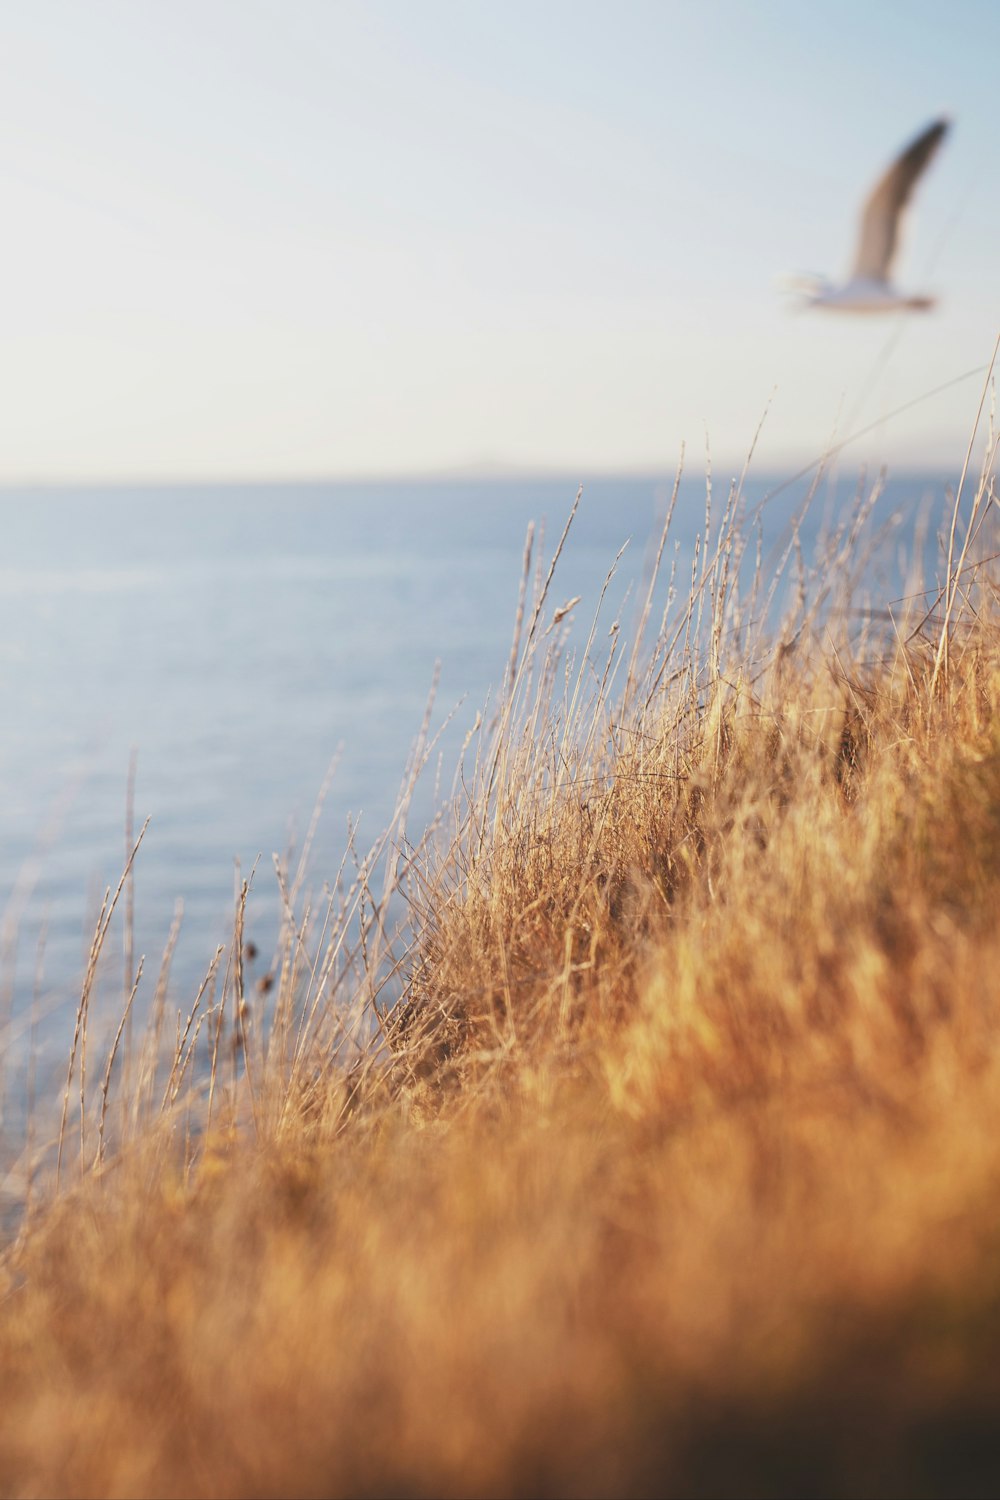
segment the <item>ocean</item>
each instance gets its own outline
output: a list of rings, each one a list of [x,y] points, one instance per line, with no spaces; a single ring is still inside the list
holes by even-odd
[[[332,759],[338,755],[309,866],[316,890],[337,871],[350,819],[364,848],[387,824],[436,673],[441,788],[449,787],[459,747],[483,706],[499,687],[508,660],[527,523],[545,524],[544,553],[550,556],[578,490],[574,478],[488,479],[6,490],[0,494],[0,988],[4,1056],[16,1073],[24,1053],[32,994],[45,997],[38,1043],[65,1054],[97,910],[106,887],[116,885],[124,863],[130,765],[134,764],[134,827],[151,819],[134,870],[135,957],[148,956],[138,1010],[147,1002],[179,902],[184,914],[171,972],[170,1003],[186,1011],[216,947],[231,937],[235,881],[259,861],[248,911],[248,938],[273,943],[279,906],[271,859],[301,842]],[[629,541],[603,613],[608,626],[618,614],[627,637],[672,483],[668,474],[588,480],[551,590],[552,608],[578,595],[576,650],[615,553]],[[931,507],[931,533],[947,514],[946,475],[891,478],[873,513],[876,526],[896,515],[900,524],[881,554],[885,596],[902,589],[900,557],[920,506]],[[762,512],[765,556],[782,541],[809,482],[770,475],[747,481],[746,508],[781,489]],[[694,475],[682,484],[667,556],[676,559],[681,588],[705,514],[705,482]],[[821,522],[850,503],[857,477],[826,485],[802,539],[808,553]],[[104,968],[123,977],[123,910],[110,929]],[[433,765],[414,804],[413,822],[430,817],[435,797]],[[725,498],[729,475],[714,479],[716,512]]]

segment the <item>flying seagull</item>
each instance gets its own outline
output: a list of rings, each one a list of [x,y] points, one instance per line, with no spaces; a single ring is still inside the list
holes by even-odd
[[[871,190],[862,211],[858,246],[853,267],[847,280],[839,285],[820,277],[796,279],[795,285],[807,294],[805,306],[847,312],[868,313],[907,309],[925,310],[934,306],[935,299],[926,295],[909,295],[897,289],[890,278],[899,247],[903,216],[917,182],[933,157],[950,126],[948,118],[940,118],[924,129],[901,153]]]

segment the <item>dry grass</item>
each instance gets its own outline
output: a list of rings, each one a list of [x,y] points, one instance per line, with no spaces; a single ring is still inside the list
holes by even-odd
[[[234,938],[165,1056],[155,1037],[127,1067],[111,1053],[88,1093],[75,1064],[67,1080],[61,1192],[33,1204],[0,1272],[0,1489],[9,1494],[662,1494],[988,1494],[1000,1486],[1000,1044],[1000,633],[989,579],[954,545],[944,599],[877,639],[837,628],[846,615],[809,579],[768,644],[766,589],[741,597],[741,496],[737,488],[707,525],[694,566],[653,631],[655,579],[637,638],[601,622],[578,669],[567,664],[548,572],[533,578],[530,553],[508,680],[492,719],[469,746],[452,805],[417,848],[404,838],[411,783],[432,750],[424,730],[389,840],[363,859],[350,851],[324,905],[309,905],[303,872],[278,874],[287,923],[269,994],[247,993],[240,892]],[[843,580],[857,541],[849,523],[820,576]],[[991,502],[983,482],[970,531]]]

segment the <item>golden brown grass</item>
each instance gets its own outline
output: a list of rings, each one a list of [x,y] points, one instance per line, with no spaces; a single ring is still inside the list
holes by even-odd
[[[60,1193],[32,1206],[0,1272],[0,1488],[5,1494],[914,1495],[993,1493],[1000,1484],[1000,1043],[1000,636],[990,582],[956,547],[945,599],[877,639],[844,632],[811,584],[769,646],[760,629],[765,594],[741,599],[739,490],[706,529],[694,570],[647,647],[612,626],[607,653],[568,669],[548,573],[526,583],[507,683],[435,830],[414,849],[404,838],[408,783],[391,843],[346,864],[323,909],[309,907],[302,873],[278,875],[287,921],[270,994],[250,996],[244,972],[241,892],[234,938],[165,1064],[150,1043],[120,1094],[109,1062],[92,1099],[72,1073]],[[823,576],[842,579],[856,541],[848,526]],[[429,755],[426,732],[414,752],[414,775]]]

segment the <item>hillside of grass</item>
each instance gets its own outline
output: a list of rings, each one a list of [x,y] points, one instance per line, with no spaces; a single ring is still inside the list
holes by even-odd
[[[954,504],[942,497],[941,583],[876,609],[856,607],[863,527],[878,490],[865,490],[811,572],[790,539],[776,578],[763,578],[738,485],[710,511],[689,573],[670,578],[670,515],[633,631],[598,612],[585,651],[567,654],[556,556],[537,567],[529,539],[507,679],[467,749],[435,824],[415,840],[405,821],[414,778],[434,757],[429,726],[420,735],[393,827],[370,854],[349,847],[325,897],[310,896],[307,861],[277,876],[285,932],[264,984],[250,989],[240,898],[230,948],[214,959],[200,995],[162,1003],[128,1057],[125,1029],[85,1066],[89,973],[54,1136],[34,1143],[30,1200],[0,1268],[0,1491],[12,1495],[991,1495],[1000,1483],[1000,623],[987,555],[992,493],[986,476]]]

